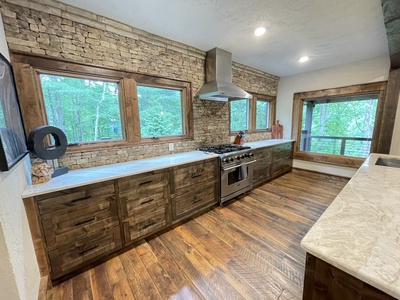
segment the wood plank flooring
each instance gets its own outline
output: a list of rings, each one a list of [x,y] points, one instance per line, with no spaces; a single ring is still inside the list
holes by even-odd
[[[44,293],[43,299],[108,299],[230,299],[301,299],[305,261],[305,252],[299,247],[302,238],[348,181],[348,179],[300,170],[293,171],[242,196],[223,207],[217,206],[212,210],[173,229],[150,239],[146,239],[136,247],[53,288]]]

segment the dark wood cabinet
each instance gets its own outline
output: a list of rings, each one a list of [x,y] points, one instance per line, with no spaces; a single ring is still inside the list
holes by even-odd
[[[263,147],[253,150],[254,156],[256,161],[253,165],[253,185],[256,186],[264,183],[285,173],[290,171],[292,169],[293,155],[293,142],[288,142],[282,144],[271,146]]]
[[[219,170],[218,158],[211,158],[206,160],[120,178],[108,181],[26,198],[24,200],[36,253],[42,276],[49,274],[52,282],[59,282],[68,274],[78,271],[143,238],[168,227],[174,222],[180,221],[202,211],[218,202]]]
[[[117,205],[117,199],[113,181],[109,181],[99,184],[95,184],[47,194],[34,197],[33,200],[36,206],[43,235],[44,247],[50,270],[51,277],[53,280],[91,263],[93,260],[119,250],[122,246]]]
[[[263,147],[265,148],[261,148],[253,150],[254,157],[256,161],[253,165],[253,185],[258,185],[263,183],[271,179],[271,169],[272,155],[272,151],[270,147]]]
[[[303,300],[333,300],[352,299],[367,300],[371,299],[378,300],[396,300],[394,298],[380,290],[379,290],[364,282],[324,261],[308,253],[307,252],[303,296]]]
[[[193,214],[201,211],[217,203],[218,201],[219,168],[217,159],[209,161],[175,167],[172,171],[172,191],[171,195],[172,215],[172,221],[175,222],[179,221]]]
[[[118,179],[118,185],[119,197],[121,208],[122,225],[124,234],[125,244],[129,244],[144,236],[151,234],[166,227],[170,224],[169,201],[169,172],[165,170],[154,172],[150,172],[124,178]]]

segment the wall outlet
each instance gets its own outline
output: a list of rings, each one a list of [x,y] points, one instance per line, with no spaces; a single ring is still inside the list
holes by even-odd
[[[174,143],[169,143],[169,151],[174,151]]]

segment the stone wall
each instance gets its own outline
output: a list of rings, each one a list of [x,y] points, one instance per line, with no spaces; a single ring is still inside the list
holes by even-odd
[[[71,61],[143,73],[192,82],[192,96],[204,84],[205,74],[204,70],[205,52],[200,50],[138,29],[87,11],[52,0],[3,0],[0,7],[8,45],[10,51],[20,51],[67,59]],[[175,143],[175,152],[191,151],[204,144],[221,143],[229,142],[233,139],[229,135],[229,104],[222,102],[205,101],[193,99],[194,140]],[[129,147],[118,149],[108,149],[65,154],[59,164],[75,169],[88,167],[169,154],[167,142],[149,145]],[[247,91],[261,94],[276,95],[279,77],[233,62],[233,82]],[[269,133],[247,134],[247,140],[252,141],[271,138]]]

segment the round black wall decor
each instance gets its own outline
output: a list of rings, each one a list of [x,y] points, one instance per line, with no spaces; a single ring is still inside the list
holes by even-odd
[[[50,160],[57,159],[64,155],[67,149],[67,139],[65,133],[60,129],[56,127],[52,126],[39,126],[30,132],[27,145],[30,152],[34,155],[44,160]],[[50,134],[54,139],[55,143],[54,147],[46,148],[44,144],[44,138]]]

